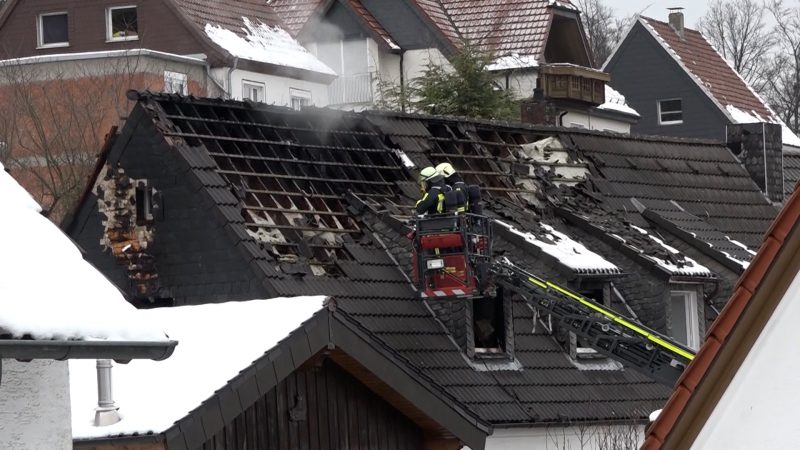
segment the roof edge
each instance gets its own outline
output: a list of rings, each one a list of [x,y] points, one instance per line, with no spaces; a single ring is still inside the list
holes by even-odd
[[[643,16],[638,16],[637,20],[653,38],[659,45],[686,74],[701,90],[705,95],[722,113],[725,117],[733,123],[737,123],[733,118],[730,113],[708,89],[703,83],[681,60],[674,51],[670,49],[656,31],[646,21],[651,20],[664,23],[655,19]]]
[[[156,361],[164,360],[171,356],[178,342],[173,340],[160,342],[156,341],[89,341],[67,340],[0,339],[0,357],[25,361],[40,359],[66,360],[71,359],[112,359],[122,364],[134,359],[148,359]]]

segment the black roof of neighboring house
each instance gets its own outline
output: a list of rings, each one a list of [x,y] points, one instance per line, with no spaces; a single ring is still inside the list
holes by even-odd
[[[469,360],[426,303],[417,299],[405,273],[410,265],[410,242],[405,238],[403,218],[418,195],[415,170],[403,165],[404,156],[419,166],[449,160],[468,181],[482,186],[487,213],[545,241],[550,233],[544,223],[578,242],[611,239],[620,243],[644,265],[692,266],[680,251],[676,255],[628,223],[660,236],[649,214],[696,234],[699,239],[718,239],[722,233],[752,244],[752,235],[776,213],[724,145],[667,138],[645,138],[454,118],[374,113],[359,114],[310,109],[300,112],[255,103],[136,93],[137,105],[107,156],[109,165],[118,164],[135,133],[141,133],[150,153],[140,156],[139,174],[179,170],[197,195],[193,200],[214,214],[214,221],[230,240],[216,245],[235,250],[258,282],[259,295],[282,296],[320,294],[335,297],[339,308],[395,354],[486,421],[496,424],[539,424],[630,419],[643,420],[662,405],[669,391],[645,376],[613,363],[587,368],[573,362],[560,345],[534,318],[532,310],[523,301],[513,303],[514,363],[503,368]],[[589,276],[626,277],[622,270],[597,273],[573,268],[532,244],[524,246],[500,233],[495,248],[544,277],[575,284]],[[522,147],[557,135],[568,157],[545,166],[523,155]],[[218,284],[208,284],[208,288],[184,294],[182,302],[222,301],[230,298],[230,292],[209,292]],[[93,202],[86,202],[69,228],[74,236],[92,228]],[[557,171],[575,165],[585,174],[572,180]],[[139,159],[130,150],[126,162]],[[85,242],[96,243],[96,236],[89,234]],[[666,275],[688,277],[679,270]],[[181,235],[165,237],[180,243]]]
[[[783,151],[783,162],[784,184],[784,198],[788,199],[794,191],[797,184],[800,179],[800,152],[790,151]]]

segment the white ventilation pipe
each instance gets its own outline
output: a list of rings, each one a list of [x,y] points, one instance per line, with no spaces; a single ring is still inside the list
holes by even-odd
[[[97,376],[98,398],[98,405],[95,409],[95,415],[94,426],[104,426],[111,425],[120,421],[121,419],[118,412],[118,408],[113,400],[112,377],[112,369],[113,365],[111,359],[98,359],[96,364]]]

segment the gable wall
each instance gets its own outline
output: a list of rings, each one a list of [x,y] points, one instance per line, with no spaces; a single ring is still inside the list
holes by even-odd
[[[319,449],[335,448],[341,450],[359,449],[408,450],[423,448],[423,437],[421,429],[337,365],[325,359],[321,364],[307,366],[291,374],[274,388],[202,445],[203,450],[243,448],[255,448],[266,450],[290,448]]]
[[[0,30],[0,59],[51,54],[114,50],[130,48],[147,48],[171,53],[182,54],[203,53],[203,49],[190,32],[173,13],[165,0],[141,0],[134,2],[123,0],[82,0],[78,1],[60,0],[20,0],[3,26]],[[112,6],[121,6],[137,4],[137,16],[140,39],[136,41],[106,43],[106,8]],[[68,12],[69,46],[37,50],[37,18],[40,13],[61,12]]]
[[[612,75],[610,85],[623,94],[626,98],[627,103],[641,115],[640,121],[631,127],[633,133],[714,139],[724,141],[728,121],[722,113],[688,75],[680,67],[641,24],[637,23],[604,70]],[[683,123],[678,125],[658,125],[657,100],[681,98],[683,110]]]
[[[108,157],[108,162],[113,168],[118,162],[130,178],[145,179],[160,193],[158,203],[164,217],[155,216],[153,244],[146,251],[153,255],[159,286],[164,289],[160,296],[174,298],[176,305],[250,299],[264,297],[258,279],[247,264],[240,249],[231,245],[231,241],[222,225],[224,221],[213,212],[212,201],[191,182],[194,177],[189,168],[163,140],[155,140],[156,132],[150,120],[135,121],[142,111],[137,107],[131,120],[138,124],[134,130],[124,129]],[[126,293],[132,294],[134,290],[126,269],[120,266],[99,243],[104,229],[101,223],[106,218],[98,212],[96,196],[92,194],[88,199],[69,234],[87,251],[86,258]]]
[[[414,50],[432,48],[440,47],[440,42],[422,20],[405,1],[361,0],[362,3],[391,36],[399,46],[405,50]]]

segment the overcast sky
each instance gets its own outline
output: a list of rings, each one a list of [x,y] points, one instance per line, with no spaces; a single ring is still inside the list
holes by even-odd
[[[705,12],[709,0],[604,0],[604,3],[615,10],[617,16],[628,16],[637,13],[641,13],[646,16],[656,19],[666,21],[669,12],[666,8],[675,7],[684,7],[685,23],[688,28],[695,28],[698,20]]]

